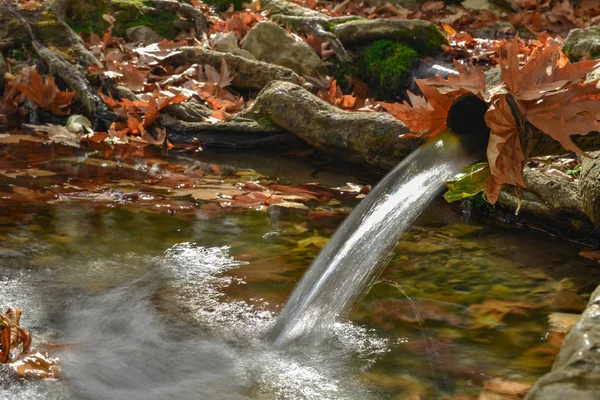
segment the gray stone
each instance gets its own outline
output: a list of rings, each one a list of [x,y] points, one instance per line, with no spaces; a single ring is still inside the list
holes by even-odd
[[[600,285],[592,295],[586,309],[579,320],[566,337],[559,354],[553,365],[552,371],[541,378],[528,393],[524,400],[563,400],[567,399],[588,400],[600,400]]]
[[[239,48],[237,37],[234,32],[229,32],[225,33],[219,32],[211,36],[213,44],[213,48],[215,51],[226,52],[231,52]]]
[[[251,53],[256,59],[286,67],[303,76],[308,76],[315,77],[326,74],[327,70],[324,64],[312,48],[306,43],[297,41],[287,33],[284,29],[269,21],[262,21],[256,25],[251,29],[243,40],[242,45],[242,49]]]
[[[563,46],[563,51],[572,61],[583,59],[596,59],[600,58],[600,26],[592,26],[592,27],[581,29],[574,29],[570,31],[565,40]]]
[[[511,11],[507,8],[495,3],[490,0],[465,0],[460,5],[470,10],[479,11],[489,11],[493,13],[498,16]]]
[[[137,43],[141,43],[145,45],[162,41],[164,38],[150,28],[146,26],[136,26],[127,29],[126,34],[129,41]]]
[[[284,0],[260,0],[261,9],[266,10],[270,10],[273,15],[280,14],[289,16],[310,17],[315,17],[317,18],[326,17],[326,15],[314,10],[309,9],[288,1]]]
[[[344,45],[352,45],[369,44],[376,40],[387,39],[402,42],[416,49],[425,54],[433,54],[441,52],[441,44],[448,44],[445,36],[431,22],[420,20],[388,19],[374,19],[372,20],[360,20],[352,21],[335,26],[333,32]]]
[[[257,58],[248,51],[243,49],[235,49],[230,53],[232,54],[243,57],[248,59],[255,60]]]

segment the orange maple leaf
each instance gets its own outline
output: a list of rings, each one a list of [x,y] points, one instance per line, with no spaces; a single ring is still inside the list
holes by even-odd
[[[469,94],[471,91],[461,88],[443,93],[435,86],[431,85],[426,81],[417,79],[416,82],[425,97],[425,98],[415,95],[409,91],[407,92],[411,105],[407,102],[400,103],[379,103],[390,113],[402,121],[414,134],[425,134],[431,138],[448,129],[447,122],[449,109],[457,98],[465,94]]]
[[[54,77],[45,77],[45,79],[34,69],[30,70],[29,83],[20,83],[16,84],[16,88],[24,97],[32,100],[42,108],[51,112],[56,115],[65,115],[69,113],[69,108],[76,91],[68,92],[60,91],[56,85]]]

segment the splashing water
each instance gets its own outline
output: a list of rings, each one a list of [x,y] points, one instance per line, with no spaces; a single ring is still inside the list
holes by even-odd
[[[346,316],[361,295],[366,292],[385,264],[387,258],[401,237],[439,192],[447,181],[469,163],[470,159],[462,149],[459,140],[451,134],[445,134],[419,149],[389,173],[357,207],[336,232],[303,277],[283,309],[272,333],[276,344],[283,345],[305,337],[312,343],[322,342],[328,336],[333,324]]]

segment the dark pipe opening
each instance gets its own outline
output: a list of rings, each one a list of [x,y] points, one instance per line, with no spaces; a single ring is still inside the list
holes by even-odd
[[[487,145],[489,139],[490,129],[485,123],[484,116],[489,106],[486,102],[471,93],[460,97],[453,103],[448,113],[447,124],[450,130],[458,135],[465,150],[475,155],[480,158],[484,158]]]

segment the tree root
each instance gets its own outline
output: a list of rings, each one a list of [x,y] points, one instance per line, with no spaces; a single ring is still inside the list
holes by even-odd
[[[252,118],[265,117],[271,120],[278,126],[295,134],[315,148],[345,160],[364,165],[376,170],[389,170],[422,144],[427,139],[412,136],[402,137],[409,131],[401,121],[386,113],[360,112],[348,112],[335,107],[317,97],[302,87],[286,82],[272,82],[260,92],[253,107],[243,114]]]
[[[300,140],[292,134],[283,131],[275,126],[261,124],[253,120],[239,118],[229,122],[210,123],[206,122],[190,122],[177,119],[168,114],[161,114],[160,123],[167,128],[167,137],[173,143],[193,143],[196,138],[203,147],[254,148],[272,149],[275,147],[296,148]]]
[[[332,33],[326,30],[326,26],[332,22],[337,21],[345,21],[352,20],[352,17],[342,17],[338,18],[326,17],[308,17],[281,15],[277,15],[273,17],[279,20],[280,23],[288,24],[292,26],[297,30],[307,35],[313,35],[320,39],[324,43],[329,42],[331,49],[335,51],[336,58],[341,62],[351,62],[351,59],[343,45],[337,37]]]
[[[91,86],[84,73],[81,66],[69,62],[63,55],[56,51],[52,50],[41,41],[36,35],[30,22],[16,10],[8,5],[8,12],[24,24],[29,34],[33,48],[40,58],[44,60],[48,65],[50,69],[50,73],[58,76],[66,82],[76,93],[76,98],[83,106],[86,115],[95,121],[95,128],[105,128],[113,121],[117,119],[117,115],[110,111],[102,99],[96,93],[95,89]]]
[[[164,61],[164,63],[176,66],[188,64],[208,64],[218,69],[221,67],[222,59],[226,61],[229,70],[233,78],[233,85],[240,88],[261,89],[266,86],[269,82],[276,80],[289,82],[297,84],[301,82],[300,77],[294,72],[288,68],[264,62],[249,59],[229,53],[223,53],[198,47],[183,47],[179,49],[178,53],[168,57]]]
[[[81,60],[86,67],[94,64],[98,66],[102,67],[102,63],[98,60],[96,56],[86,49],[81,38],[66,22],[66,14],[70,6],[74,0],[58,0],[54,7],[55,7],[55,13],[57,21],[62,25],[66,33],[66,42],[63,44],[68,47],[74,47],[81,58]]]

